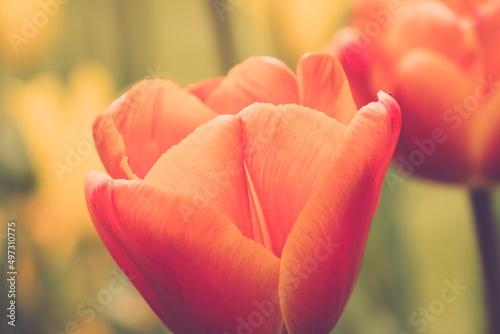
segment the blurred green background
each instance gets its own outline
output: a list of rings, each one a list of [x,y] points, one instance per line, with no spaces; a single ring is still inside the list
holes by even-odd
[[[335,32],[349,18],[349,1],[303,0],[226,0],[222,1],[122,0],[0,0],[0,215],[1,271],[6,272],[6,240],[7,222],[13,220],[17,222],[17,295],[18,311],[15,331],[7,327],[2,303],[1,333],[151,333],[169,333],[132,286],[123,280],[120,291],[110,293],[108,285],[120,272],[94,230],[86,209],[83,192],[83,181],[89,170],[104,170],[89,137],[92,119],[135,82],[146,78],[159,77],[172,80],[181,86],[225,74],[230,67],[253,55],[269,55],[278,57],[294,68],[298,57],[305,52],[321,50]],[[378,213],[374,219],[358,284],[345,312],[333,333],[381,334],[461,334],[480,333],[484,331],[481,276],[467,189],[426,182],[418,179],[407,179],[392,189],[385,184]],[[446,283],[457,281],[466,287],[455,300],[427,318],[419,313],[423,308],[437,307]],[[6,281],[1,279],[1,301],[6,299]]]

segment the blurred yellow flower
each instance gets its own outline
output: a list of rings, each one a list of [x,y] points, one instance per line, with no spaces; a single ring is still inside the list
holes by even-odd
[[[36,178],[36,189],[34,195],[27,200],[24,217],[30,223],[34,240],[55,260],[70,256],[75,245],[84,236],[96,237],[86,209],[82,186],[88,170],[94,169],[103,170],[92,141],[92,135],[89,130],[96,115],[107,107],[112,100],[115,89],[112,79],[106,69],[98,65],[87,64],[79,67],[70,75],[67,86],[61,79],[48,73],[39,75],[29,82],[14,82],[8,86],[7,97],[7,110],[18,126],[24,138]]]
[[[311,1],[301,0],[255,0],[251,1],[241,2],[242,6],[248,13],[254,23],[257,34],[261,40],[267,39],[267,44],[276,45],[280,48],[281,57],[293,64],[303,53],[322,50],[334,31],[346,21],[349,8],[349,1],[340,1],[318,0]],[[274,30],[275,35],[268,34]]]
[[[8,64],[17,66],[40,59],[45,53],[49,51],[60,29],[58,29],[62,20],[62,9],[69,0],[0,0],[0,34],[2,37],[0,40],[0,59]]]

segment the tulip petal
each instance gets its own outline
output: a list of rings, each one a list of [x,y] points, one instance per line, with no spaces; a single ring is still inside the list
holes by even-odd
[[[359,30],[347,27],[342,29],[336,34],[334,38],[326,49],[327,51],[332,53],[338,57],[349,83],[354,100],[358,109],[366,105],[371,102],[376,101],[376,94],[372,93],[371,87],[368,80],[370,73],[371,62],[372,57],[369,45],[364,42],[360,35]]]
[[[305,54],[299,61],[297,68],[297,73],[301,105],[320,111],[346,125],[350,122],[357,110],[355,105],[353,99],[346,76],[339,61],[333,56],[326,53],[317,53],[313,54]]]
[[[126,155],[122,136],[121,135],[116,128],[113,118],[113,111],[119,109],[119,105],[124,102],[125,94],[118,99],[105,111],[98,115],[93,124],[93,133],[94,143],[101,160],[108,173],[113,177],[119,179],[127,179],[127,173],[123,171],[121,165]]]
[[[352,292],[361,264],[364,248],[372,217],[377,207],[383,179],[397,141],[401,122],[399,108],[396,102],[386,94],[379,93],[380,102],[370,104],[359,111],[348,127],[334,159],[323,175],[290,234],[283,250],[280,271],[280,299],[284,321],[289,333],[329,333],[339,318]]]
[[[121,171],[120,164],[124,156],[128,156],[128,163],[132,172],[142,179],[159,157],[172,146],[176,144],[200,125],[215,117],[215,113],[195,97],[179,88],[170,81],[162,80],[147,80],[139,83],[130,89],[128,93],[97,118],[94,124],[94,138],[98,152],[106,168],[112,177],[121,178],[126,174]],[[98,141],[96,134],[102,135]]]
[[[297,217],[313,190],[319,176],[333,158],[335,150],[345,131],[345,126],[322,113],[305,107],[294,105],[276,106],[257,103],[247,108],[235,117],[228,115],[220,116],[200,127],[178,145],[165,153],[158,161],[145,178],[149,182],[155,183],[163,187],[192,194],[194,201],[190,205],[187,215],[197,212],[201,206],[212,205],[226,214],[237,226],[244,235],[261,243],[278,256]]]
[[[203,125],[195,131],[178,145],[171,148],[161,157],[146,176],[145,180],[160,185],[165,188],[184,192],[193,196],[193,201],[186,210],[186,220],[189,220],[191,215],[199,212],[201,208],[211,205],[225,213],[237,226],[246,238],[254,238],[250,213],[248,195],[241,150],[241,125],[238,119],[231,115],[222,115]]]
[[[498,60],[498,56],[500,53],[500,31],[499,27],[500,15],[500,2],[493,0],[484,3],[479,6],[476,31],[482,47],[482,55],[484,59],[485,67],[484,72],[488,75],[493,75],[495,79],[500,79],[500,63]]]
[[[186,86],[185,90],[199,98],[202,102],[206,102],[207,100],[215,89],[218,88],[224,77],[217,77],[219,78],[214,78],[203,81],[195,84],[191,84]]]
[[[264,333],[280,333],[282,322],[276,292],[278,280],[279,260],[260,245],[242,236],[233,223],[220,211],[210,206],[205,207],[187,224],[184,220],[180,208],[191,201],[188,195],[163,189],[145,181],[113,180],[102,173],[92,172],[87,178],[85,186],[87,205],[96,228],[106,246],[119,266],[126,269],[133,283],[162,321],[175,333],[211,333],[238,332],[248,326]]]
[[[320,176],[333,158],[338,145],[342,139],[345,129],[344,125],[320,112],[299,105],[284,105],[276,106],[258,103],[249,107],[236,116],[243,121],[242,138],[242,145],[248,183],[252,185],[251,198],[258,201],[258,208],[265,218],[265,222],[260,221],[261,225],[265,225],[261,230],[269,234],[272,246],[270,247],[277,256],[281,255],[282,248],[298,216],[311,194]]]
[[[439,1],[424,0],[404,4],[401,8],[401,12],[396,15],[391,15],[387,21],[388,26],[381,38],[379,45],[389,67],[400,59],[404,54],[413,49],[418,48],[430,49],[443,55],[463,67],[475,64],[478,60],[477,46],[471,26],[451,9]]]
[[[284,63],[274,58],[261,56],[263,57],[251,57],[239,65],[235,66],[222,81],[206,101],[207,105],[220,114],[236,114],[246,107],[256,102],[262,102],[271,103],[276,105],[281,104],[294,103],[298,104],[299,101],[297,84],[295,75]]]
[[[468,0],[464,1],[448,0],[439,0],[443,3],[450,8],[455,12],[463,16],[465,16],[469,15],[475,11],[475,6],[488,1],[490,0]],[[491,0],[494,1],[496,0]]]

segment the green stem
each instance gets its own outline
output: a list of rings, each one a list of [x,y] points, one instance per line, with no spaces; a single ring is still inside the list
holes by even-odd
[[[236,60],[234,44],[233,42],[231,28],[229,17],[235,8],[232,7],[228,4],[223,3],[218,6],[229,6],[227,7],[218,7],[213,0],[208,0],[209,7],[209,11],[212,21],[214,29],[215,37],[217,41],[220,60],[224,76],[236,63]]]
[[[498,236],[498,232],[492,202],[492,196],[487,190],[479,189],[473,189],[470,194],[475,218],[479,249],[482,262],[485,290],[485,295],[489,327],[489,333],[493,334],[500,333],[500,246]]]

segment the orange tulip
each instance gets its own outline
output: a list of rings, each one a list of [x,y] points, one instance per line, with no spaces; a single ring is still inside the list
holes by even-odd
[[[370,223],[377,206],[383,178],[399,134],[400,114],[398,105],[388,94],[379,93],[380,100],[356,111],[345,76],[337,60],[328,54],[309,54],[300,59],[296,75],[280,61],[267,57],[251,58],[232,69],[226,77],[207,81],[182,90],[169,81],[147,81],[134,87],[99,117],[94,124],[95,141],[103,162],[112,177],[96,172],[90,172],[85,184],[87,205],[96,228],[111,254],[162,321],[175,333],[280,333],[285,325],[289,333],[328,333],[336,323],[352,292],[360,267]]]
[[[355,6],[352,25],[338,32],[329,50],[338,55],[347,75],[357,104],[362,105],[373,100],[378,89],[392,92],[403,110],[403,125],[400,139],[394,156],[400,175],[405,177],[416,174],[441,181],[481,186],[500,181],[500,63],[497,58],[500,52],[500,1],[420,1],[376,0],[359,3]]]

